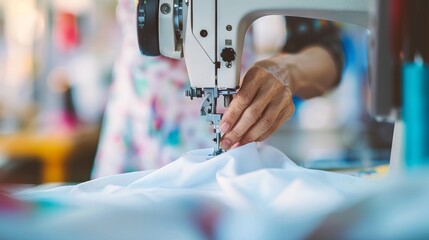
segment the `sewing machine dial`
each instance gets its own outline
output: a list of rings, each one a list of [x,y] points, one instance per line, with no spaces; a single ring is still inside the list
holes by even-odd
[[[137,8],[137,22],[138,42],[141,53],[147,56],[157,56],[161,55],[162,42],[160,38],[159,25],[160,27],[160,21],[163,17],[172,18],[173,22],[172,30],[174,33],[175,50],[181,51],[182,47],[182,37],[184,17],[183,14],[183,0],[173,0],[169,1],[157,0],[139,0]]]

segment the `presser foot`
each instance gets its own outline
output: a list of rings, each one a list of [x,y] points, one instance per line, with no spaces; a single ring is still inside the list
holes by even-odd
[[[209,124],[214,126],[215,137],[213,140],[216,144],[213,150],[213,153],[209,154],[208,159],[215,157],[225,152],[220,146],[221,134],[219,127],[223,114],[217,112],[217,100],[220,95],[224,96],[224,106],[228,107],[232,99],[232,96],[237,92],[233,89],[225,89],[221,90],[216,87],[212,88],[191,88],[185,92],[186,96],[190,97],[191,99],[195,98],[199,98],[205,96],[200,107],[200,113],[201,117],[204,117]]]
[[[218,125],[215,125],[214,127],[214,131],[216,135],[214,139],[213,140],[215,143],[216,144],[213,150],[213,153],[209,154],[209,159],[217,156],[225,152],[220,146],[221,133]]]
[[[223,149],[217,149],[215,147],[213,153],[209,154],[208,156],[211,158],[215,157],[225,152]]]
[[[225,152],[223,149],[218,149],[214,148],[213,153],[209,154],[206,158],[206,160],[209,160],[219,155],[220,155]]]

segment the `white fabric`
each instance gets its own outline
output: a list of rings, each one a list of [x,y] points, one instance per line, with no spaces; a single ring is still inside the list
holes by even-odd
[[[211,216],[216,238],[223,239],[284,239],[285,235],[289,239],[302,238],[316,227],[319,220],[328,214],[361,199],[369,190],[366,180],[346,175],[300,168],[278,150],[269,146],[258,146],[252,143],[208,160],[205,158],[211,150],[198,150],[187,153],[176,161],[158,170],[129,173],[102,178],[77,185],[44,190],[31,189],[18,195],[22,199],[32,202],[41,202],[46,201],[62,206],[56,209],[54,215],[39,214],[31,218],[16,220],[17,229],[13,229],[10,219],[5,220],[0,217],[0,236],[14,237],[15,230],[28,226],[18,234],[31,234],[43,232],[44,239],[102,239],[107,236],[111,239],[133,239],[139,236],[155,237],[159,239],[202,239],[206,234],[201,232],[201,226],[195,226],[195,216]],[[8,221],[7,228],[1,220]]]

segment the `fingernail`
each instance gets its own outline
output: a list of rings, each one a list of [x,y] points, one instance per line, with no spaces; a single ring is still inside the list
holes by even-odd
[[[240,146],[240,143],[238,143],[234,144],[231,148],[231,150],[236,148]]]
[[[227,139],[226,139],[222,141],[221,144],[222,148],[226,150],[229,149],[230,145],[231,147],[231,141]]]
[[[226,133],[230,128],[230,125],[226,122],[225,122],[221,124],[220,129],[222,133]]]

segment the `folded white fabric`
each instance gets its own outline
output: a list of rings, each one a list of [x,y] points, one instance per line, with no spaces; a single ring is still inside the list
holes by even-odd
[[[26,226],[27,232],[16,235],[15,229],[3,225],[0,216],[0,236],[12,237],[44,232],[43,239],[78,239],[100,239],[106,236],[119,239],[149,239],[151,235],[158,239],[181,239],[204,239],[209,235],[214,238],[225,239],[285,239],[302,238],[317,226],[318,222],[328,214],[360,199],[370,191],[365,180],[346,175],[301,168],[295,164],[277,149],[252,143],[207,160],[209,149],[192,151],[170,164],[158,170],[129,173],[102,178],[76,185],[43,190],[31,189],[18,194],[19,198],[32,202],[48,201],[52,203],[62,204],[62,208],[55,210],[55,217],[41,213],[31,218],[17,219],[14,223]],[[9,218],[8,225],[13,226]]]

